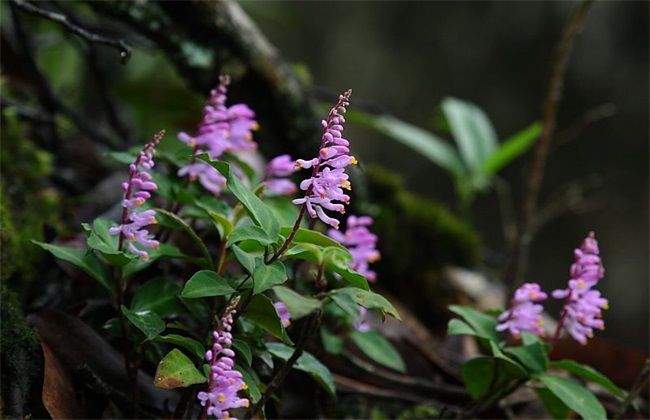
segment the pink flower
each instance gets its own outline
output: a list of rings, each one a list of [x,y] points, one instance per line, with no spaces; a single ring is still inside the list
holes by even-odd
[[[275,195],[291,195],[298,191],[297,187],[290,179],[283,179],[296,171],[295,161],[287,154],[283,154],[272,159],[267,166],[264,173],[264,178],[267,191]]]
[[[377,236],[369,231],[368,228],[373,222],[372,218],[368,216],[357,217],[351,214],[347,220],[347,225],[345,233],[340,232],[334,229],[329,229],[327,233],[330,237],[336,240],[348,249],[353,257],[353,261],[349,265],[349,267],[363,275],[371,282],[376,282],[376,272],[369,270],[369,264],[380,260],[380,253],[376,248]]]
[[[211,91],[211,96],[203,110],[203,116],[198,128],[198,133],[194,137],[184,132],[178,133],[178,139],[194,148],[194,155],[206,153],[214,160],[219,159],[225,152],[236,153],[248,150],[255,150],[258,146],[252,139],[252,132],[259,128],[257,123],[254,119],[255,114],[246,104],[236,104],[229,107],[225,106],[227,90],[230,80],[227,76],[220,76],[218,87]],[[179,176],[189,175],[192,181],[198,179],[204,187],[217,196],[222,190],[225,181],[218,171],[205,162],[199,163],[193,159],[191,163],[178,171]]]
[[[274,303],[274,305],[282,324],[285,328],[289,326],[291,323],[291,313],[283,302],[278,301]]]
[[[129,166],[130,173],[128,181],[122,184],[122,188],[125,192],[125,197],[122,201],[123,212],[121,225],[110,228],[107,232],[111,235],[121,234],[119,241],[119,250],[123,247],[124,239],[128,240],[127,249],[146,260],[149,256],[148,252],[135,246],[134,242],[149,248],[158,248],[159,242],[155,240],[145,227],[152,224],[156,224],[155,211],[151,209],[140,212],[136,211],[141,206],[151,197],[150,191],[156,190],[157,186],[152,180],[151,175],[140,168],[151,170],[154,165],[153,155],[155,151],[155,147],[162,138],[165,131],[161,131],[148,143],[143,147],[134,163]]]
[[[352,91],[350,90],[339,96],[339,100],[329,113],[327,119],[322,121],[323,132],[318,157],[310,160],[297,159],[296,167],[305,169],[312,168],[312,177],[300,183],[300,189],[306,192],[305,197],[292,200],[294,204],[303,205],[312,218],[318,217],[323,222],[338,230],[339,221],[327,215],[323,209],[344,213],[344,204],[348,204],[350,197],[344,193],[343,189],[350,190],[351,186],[348,177],[344,170],[348,165],[358,163],[354,156],[349,156],[349,142],[342,137],[343,125],[345,121],[344,115]]]
[[[497,319],[501,322],[496,327],[496,331],[503,331],[508,330],[514,337],[519,338],[522,332],[530,332],[540,336],[544,336],[543,321],[540,314],[543,310],[542,305],[533,303],[547,299],[547,294],[541,290],[540,284],[534,283],[525,283],[516,290],[509,309],[501,314]]]
[[[608,309],[608,300],[601,297],[600,292],[592,289],[604,275],[604,269],[599,254],[599,248],[593,232],[583,241],[580,248],[574,250],[575,260],[570,269],[571,278],[568,282],[568,288],[555,290],[552,293],[553,297],[559,299],[565,299],[565,305],[560,316],[560,320],[556,334],[555,340],[563,326],[576,341],[583,345],[587,344],[587,339],[593,337],[593,328],[604,330],[604,323],[601,318],[603,309]]]
[[[214,340],[212,348],[206,351],[205,359],[210,363],[210,375],[207,392],[199,392],[197,396],[202,406],[206,407],[206,415],[212,415],[219,419],[234,419],[228,413],[229,408],[249,407],[249,399],[238,397],[238,391],[247,389],[247,385],[243,381],[241,373],[233,369],[235,353],[230,347],[232,343],[232,336],[231,332],[233,319],[239,299],[235,298],[226,309],[217,329],[213,333]]]

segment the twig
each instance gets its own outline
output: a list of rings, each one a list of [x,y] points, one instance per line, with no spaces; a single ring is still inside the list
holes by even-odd
[[[554,60],[552,73],[548,83],[542,114],[542,133],[533,151],[521,213],[521,225],[509,267],[506,271],[504,279],[505,284],[511,289],[518,280],[526,265],[529,247],[532,240],[532,228],[535,222],[537,204],[549,148],[555,129],[557,109],[560,102],[567,65],[570,54],[578,34],[583,27],[586,16],[594,0],[587,0],[577,5],[572,18],[566,26]]]
[[[58,23],[64,26],[70,31],[80,36],[90,43],[96,43],[108,45],[118,49],[120,52],[121,62],[126,65],[131,55],[131,49],[123,39],[115,40],[93,33],[83,28],[72,23],[66,15],[58,13],[38,7],[31,3],[24,0],[10,0],[16,5],[27,12],[37,15]]]
[[[647,358],[643,367],[636,378],[633,386],[627,397],[612,417],[613,419],[620,418],[624,415],[627,410],[638,396],[643,389],[648,383],[650,379],[648,375],[650,372],[650,358]]]
[[[54,123],[55,119],[55,115],[59,112],[67,116],[75,125],[79,130],[100,143],[114,147],[117,146],[115,142],[112,138],[97,130],[85,117],[80,114],[73,108],[64,102],[56,95],[44,74],[38,66],[34,56],[32,43],[14,6],[20,6],[19,0],[17,1],[12,0],[11,5],[11,9],[16,35],[19,43],[24,52],[27,66],[32,72],[38,84],[39,90],[39,101],[47,113],[52,123],[47,124],[52,141],[51,150],[55,150],[59,147],[58,134]]]
[[[407,387],[413,387],[422,388],[435,393],[451,397],[458,397],[469,398],[469,395],[465,389],[461,387],[444,383],[440,384],[430,381],[425,378],[405,375],[391,372],[385,369],[376,366],[356,356],[345,349],[342,353],[353,365],[374,376]]]
[[[267,386],[263,394],[256,404],[251,407],[244,416],[244,419],[250,419],[261,410],[279,387],[302,354],[313,333],[318,330],[318,326],[321,320],[322,312],[318,311],[305,321],[300,337],[295,347],[294,351],[290,357],[275,374]]]

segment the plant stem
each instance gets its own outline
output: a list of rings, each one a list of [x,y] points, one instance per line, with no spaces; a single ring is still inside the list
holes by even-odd
[[[293,240],[295,236],[306,211],[306,204],[303,204],[290,234],[282,245],[279,250],[275,252],[273,256],[270,260],[266,261],[266,264],[269,265],[276,261],[286,250]],[[310,190],[306,193],[309,194]]]
[[[583,27],[586,16],[594,0],[587,0],[577,5],[572,18],[565,27],[563,35],[558,47],[554,61],[551,76],[548,83],[542,113],[542,132],[533,150],[521,212],[521,225],[509,265],[504,276],[504,282],[511,290],[525,270],[530,246],[536,221],[536,209],[549,148],[555,130],[557,110],[559,105],[569,56],[578,34]]]
[[[304,349],[315,331],[317,330],[321,320],[322,312],[320,311],[315,313],[304,323],[299,340],[296,344],[294,351],[290,357],[275,374],[267,386],[259,401],[248,410],[244,416],[244,419],[250,419],[260,411],[265,405],[279,386],[284,380],[294,365],[303,353]]]

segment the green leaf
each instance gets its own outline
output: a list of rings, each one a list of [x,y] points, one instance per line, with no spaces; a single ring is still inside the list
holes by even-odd
[[[329,329],[323,326],[320,330],[321,339],[323,344],[324,349],[329,353],[335,355],[340,354],[343,348],[344,344],[344,339],[341,337],[330,332]]]
[[[477,334],[474,329],[470,327],[467,323],[457,318],[452,318],[454,319],[449,320],[448,324],[447,335],[451,336],[452,335],[471,335],[473,336]]]
[[[498,333],[495,329],[498,323],[496,318],[485,314],[466,306],[451,305],[449,308],[451,312],[461,316],[475,331],[475,335],[489,340],[495,342],[499,342],[500,340]]]
[[[354,301],[351,296],[347,294],[339,293],[334,293],[329,295],[332,300],[333,304],[335,304],[335,308],[337,307],[350,317],[353,322],[357,322],[361,320],[361,313],[360,309],[359,304]],[[326,307],[330,313],[333,307],[329,303]],[[338,318],[342,316],[335,312],[335,317]]]
[[[264,197],[264,202],[269,206],[276,216],[281,226],[291,225],[297,219],[299,212],[299,207],[292,203],[288,197],[282,196],[273,196],[271,197]]]
[[[483,164],[482,173],[488,177],[497,172],[513,160],[528,150],[531,145],[538,139],[541,133],[542,125],[539,121],[534,123],[503,141],[499,146],[497,150],[488,157]]]
[[[553,419],[556,419],[560,420],[569,418],[570,410],[567,405],[550,391],[546,388],[534,388],[535,393],[536,393]]]
[[[330,370],[311,354],[305,351],[304,351],[295,363],[294,368],[310,374],[330,395],[335,396],[335,384]],[[290,358],[294,351],[295,350],[291,347],[281,343],[266,343],[266,346],[270,353],[275,357],[286,362]]]
[[[626,398],[627,394],[613,383],[612,381],[600,372],[589,366],[581,364],[573,360],[565,359],[564,360],[554,361],[550,363],[551,368],[561,369],[592,382],[597,383],[619,398]]]
[[[111,273],[107,266],[100,261],[94,253],[88,253],[86,249],[81,249],[71,248],[53,245],[32,240],[32,242],[47,251],[51,253],[56,257],[72,264],[81,269],[107,289],[111,294],[115,294]]]
[[[526,368],[532,372],[543,372],[547,370],[549,362],[547,354],[541,343],[536,343],[530,345],[515,347],[508,347],[503,350],[508,353],[516,357]]]
[[[296,233],[293,239],[294,242],[299,242],[308,243],[322,247],[333,247],[346,250],[341,244],[323,233],[309,229],[299,228]],[[289,236],[293,228],[290,226],[280,228],[280,234],[285,237]]]
[[[465,173],[465,169],[457,151],[450,144],[426,130],[389,115],[373,115],[356,110],[349,110],[346,114],[346,119],[351,122],[375,129],[378,132],[388,136],[412,149],[442,168],[446,170],[455,177],[461,177]]]
[[[263,295],[259,294],[254,296],[242,316],[262,328],[269,333],[289,345],[293,344],[286,332],[282,324],[278,314],[271,300]]]
[[[348,267],[343,267],[339,265],[335,265],[330,263],[331,264],[326,264],[326,268],[338,274],[349,283],[356,288],[361,289],[368,292],[370,288],[367,280],[364,276],[353,270]]]
[[[106,260],[111,264],[118,267],[122,267],[138,257],[126,254],[119,250],[119,235],[110,235],[108,232],[109,228],[117,224],[107,219],[96,219],[93,224],[93,227],[87,240],[87,244],[89,248],[99,251]]]
[[[183,289],[181,296],[185,298],[196,298],[222,296],[226,296],[235,293],[235,289],[232,288],[222,276],[215,272],[210,270],[202,270],[197,272],[188,280]]]
[[[283,253],[282,259],[298,259],[311,262],[318,264],[322,263],[323,256],[322,247],[310,243],[302,242],[296,242],[295,239],[284,254]]]
[[[255,257],[248,253],[244,251],[236,245],[232,245],[231,249],[235,258],[241,265],[248,274],[253,275],[256,265]]]
[[[247,343],[242,340],[237,339],[233,339],[233,343],[232,346],[238,356],[242,357],[246,362],[249,367],[252,363],[252,353],[250,348]]]
[[[186,312],[184,307],[178,298],[181,287],[171,280],[164,278],[158,278],[147,282],[137,289],[133,297],[131,304],[131,310],[136,312],[149,311],[153,312],[160,317],[166,317],[172,315],[177,315]]]
[[[182,387],[187,387],[191,385],[207,382],[206,377],[194,366],[193,362],[178,349],[173,349],[162,359],[158,365],[154,379],[154,386],[165,389],[170,389]]]
[[[490,121],[482,110],[472,103],[449,97],[442,100],[442,109],[449,124],[451,131],[458,146],[463,162],[472,174],[476,174],[480,172],[487,158],[492,155],[497,148],[498,142],[495,131]]]
[[[179,228],[185,231],[192,238],[199,248],[209,267],[213,266],[211,255],[205,244],[192,228],[182,219],[175,214],[163,209],[155,208],[157,216],[161,216],[160,224],[173,228]]]
[[[145,335],[145,340],[152,340],[165,330],[165,322],[157,315],[150,311],[137,311],[139,312],[132,311],[122,305],[121,308],[122,313],[127,317],[127,319]]]
[[[221,238],[225,238],[229,236],[233,230],[233,225],[231,221],[226,217],[216,212],[212,211],[208,211],[208,215],[212,220],[219,233]]]
[[[247,211],[254,223],[262,228],[270,238],[276,238],[280,231],[279,224],[274,214],[266,204],[261,200],[235,176],[232,173],[228,164],[221,161],[213,162],[205,155],[198,157],[209,163],[219,171],[227,180],[227,185],[229,189],[238,199]]]
[[[606,419],[606,411],[593,393],[578,383],[566,378],[547,374],[540,374],[533,377],[537,379],[552,393],[572,410],[585,419]]]
[[[110,151],[112,152],[107,152],[106,155],[116,161],[116,162],[128,165],[132,164],[135,160],[136,156],[127,152],[120,152]]]
[[[198,341],[194,339],[176,334],[170,334],[162,336],[157,336],[153,341],[166,343],[175,345],[186,349],[190,351],[197,357],[199,361],[203,361],[205,356],[206,350],[202,344]]]
[[[238,371],[242,374],[242,379],[248,387],[249,396],[253,403],[257,401],[261,398],[261,393],[258,386],[261,382],[254,370],[250,367],[245,365],[235,364],[234,369]]]
[[[273,291],[281,302],[283,302],[287,307],[293,320],[299,319],[309,314],[322,307],[322,301],[310,297],[304,296],[287,287],[281,286],[274,286]]]
[[[199,266],[203,266],[207,263],[202,259],[189,256],[183,253],[176,247],[163,243],[161,243],[157,249],[148,249],[149,257],[146,261],[140,258],[135,258],[128,264],[122,268],[122,274],[124,278],[126,278],[136,273],[145,269],[158,259],[165,257],[190,261]]]
[[[510,363],[503,359],[481,356],[469,360],[463,364],[461,374],[466,387],[468,391],[473,398],[478,399],[516,379],[524,379],[526,376],[522,369],[515,364]]]
[[[263,292],[274,286],[285,282],[287,278],[286,270],[282,262],[276,261],[269,265],[265,264],[261,258],[256,258],[256,266],[253,273],[254,284],[253,293],[258,294]]]
[[[351,331],[350,336],[351,340],[363,351],[363,353],[376,362],[382,365],[398,371],[404,373],[406,372],[406,366],[401,356],[388,340],[376,331],[361,332],[359,331]]]
[[[338,289],[329,292],[329,295],[344,294],[349,296],[356,303],[369,309],[379,309],[382,319],[386,313],[387,314],[401,321],[401,318],[391,303],[382,296],[376,293],[358,288],[348,287],[344,288]]]
[[[228,238],[226,245],[228,248],[233,244],[246,240],[252,240],[258,243],[262,246],[267,246],[274,243],[276,241],[270,238],[264,230],[260,227],[255,225],[245,226],[237,228],[233,231]]]

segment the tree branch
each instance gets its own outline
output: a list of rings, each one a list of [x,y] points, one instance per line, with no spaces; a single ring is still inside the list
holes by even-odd
[[[72,23],[66,15],[58,13],[38,7],[31,3],[24,0],[10,0],[16,5],[25,11],[32,14],[40,16],[60,24],[70,31],[80,36],[90,43],[98,43],[108,45],[118,49],[120,52],[121,62],[126,65],[131,55],[131,49],[123,39],[115,40],[93,33],[83,28]]]

